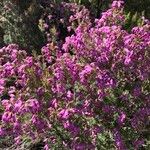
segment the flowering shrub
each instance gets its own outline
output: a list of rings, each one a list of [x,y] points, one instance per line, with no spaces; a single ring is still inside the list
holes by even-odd
[[[116,149],[120,150],[129,149],[137,149],[148,146],[148,141],[147,136],[149,121],[150,109],[149,82],[150,69],[149,65],[150,61],[150,25],[147,23],[142,26],[134,27],[130,33],[122,29],[125,22],[123,11],[122,1],[114,1],[111,8],[107,11],[103,13],[101,18],[95,20],[95,25],[93,26],[89,19],[89,24],[85,22],[80,24],[75,30],[75,34],[67,37],[61,52],[55,44],[48,44],[42,48],[42,55],[27,56],[26,52],[19,49],[17,45],[13,44],[7,46],[0,49],[0,90],[1,100],[0,113],[1,117],[0,128],[0,134],[2,137],[7,136],[12,136],[16,145],[25,139],[31,140],[33,142],[41,138],[45,144],[44,149],[71,149],[75,150],[96,149]]]
[[[84,7],[86,6],[80,5],[75,4],[77,3],[72,3],[60,2],[56,3],[49,1],[47,1],[45,8],[46,6],[45,12],[41,18],[40,21],[40,26],[43,31],[46,35],[48,43],[49,42],[53,42],[57,44],[60,48],[61,50],[62,45],[64,42],[66,37],[72,34],[79,24],[85,23],[90,23],[90,18],[91,18],[89,10]]]

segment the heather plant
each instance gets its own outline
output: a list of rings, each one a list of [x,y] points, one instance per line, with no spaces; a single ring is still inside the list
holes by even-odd
[[[48,42],[52,42],[56,44],[57,44],[57,46],[61,48],[65,41],[65,38],[70,35],[72,35],[79,24],[83,24],[84,23],[89,24],[92,17],[89,10],[85,8],[85,6],[74,3],[58,2],[60,3],[52,2],[47,2],[47,3],[45,6],[45,12],[41,18],[40,21],[39,25],[40,27],[46,35],[47,39]]]
[[[130,32],[124,29],[126,18],[123,11],[123,1],[114,1],[110,9],[102,13],[102,18],[95,19],[94,23],[89,19],[81,18],[81,21],[74,30],[74,34],[67,37],[62,47],[60,47],[54,42],[49,43],[41,49],[41,55],[36,55],[28,56],[26,52],[19,49],[18,45],[12,44],[4,47],[0,49],[0,98],[1,102],[0,109],[0,137],[12,137],[17,148],[23,142],[33,143],[39,140],[43,141],[45,150],[56,149],[71,149],[75,150],[98,149],[102,150],[115,149],[122,150],[131,149],[131,150],[143,148],[148,150],[149,142],[148,136],[150,109],[149,103],[150,97],[149,93],[150,57],[150,25],[148,21],[143,23],[136,27],[132,28]],[[28,150],[28,145],[24,144],[24,148]]]
[[[43,2],[43,7],[45,8],[44,13],[41,18],[39,22],[40,22],[39,25],[41,29],[46,36],[48,42],[53,42],[58,45],[57,46],[61,48],[65,41],[66,37],[71,35],[74,34],[75,30],[79,25],[84,24],[94,26],[94,22],[95,18],[100,18],[98,17],[102,15],[102,10],[105,10],[110,2],[109,0],[104,2],[95,0],[95,1],[67,1],[49,1]],[[117,12],[114,10],[113,14],[122,13],[122,14],[116,16],[120,17],[124,17],[123,19],[114,17],[110,16],[110,20],[111,18],[112,17],[114,19],[114,23],[119,20],[121,21],[123,20],[123,28],[129,31],[134,27],[138,25],[142,25],[143,24],[144,12],[142,14],[137,12],[133,13],[126,11],[126,12],[123,16],[123,10],[120,10]],[[106,12],[111,14],[111,9],[110,12]],[[111,24],[113,21],[111,19]],[[107,21],[109,22],[109,18]]]
[[[70,15],[77,16],[79,13],[80,19],[84,19],[84,15],[85,17],[88,9],[91,18],[99,18],[104,10],[106,10],[112,1],[113,0],[1,0],[0,3],[0,48],[5,44],[15,43],[30,53],[35,49],[38,53],[40,49],[46,42],[44,35],[45,31],[48,38],[48,42],[51,38],[61,46],[65,38],[73,32],[72,30],[68,32],[67,29],[69,23],[69,19]],[[125,8],[126,12],[130,12],[132,17],[137,11],[139,16],[142,12],[146,18],[149,18],[150,2],[149,0],[137,0],[139,1],[131,0],[125,0]],[[39,20],[44,20],[44,34],[39,29],[38,24]],[[125,28],[132,28],[135,23],[131,24],[131,25],[127,24]],[[76,17],[75,26],[77,26],[78,22]],[[83,9],[81,13],[81,8]],[[50,20],[47,18],[51,18]]]

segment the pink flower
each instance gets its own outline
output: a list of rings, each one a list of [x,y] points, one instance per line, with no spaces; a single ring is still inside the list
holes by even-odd
[[[21,111],[23,104],[24,103],[20,100],[16,101],[16,103],[14,105],[14,110],[17,114],[18,113]]]
[[[72,95],[71,91],[68,91],[67,93],[67,97],[70,98],[72,98],[73,94]]]
[[[69,117],[69,113],[68,109],[63,109],[59,112],[58,116],[63,119],[68,119]]]
[[[126,114],[122,112],[118,119],[119,124],[123,124],[126,118]]]
[[[44,147],[44,150],[49,150],[49,147],[47,143]]]
[[[12,112],[4,112],[2,116],[2,122],[10,122],[12,119],[12,114],[13,116]]]
[[[26,101],[26,105],[27,111],[30,111],[34,113],[38,112],[40,109],[40,105],[38,100],[36,99],[30,99]]]
[[[56,109],[58,105],[57,99],[54,99],[50,101],[50,107],[52,107]]]

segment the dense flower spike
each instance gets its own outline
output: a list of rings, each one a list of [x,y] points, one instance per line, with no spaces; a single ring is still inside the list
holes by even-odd
[[[123,29],[124,19],[122,1],[114,1],[110,9],[102,14],[101,18],[95,20],[95,24],[89,19],[89,15],[84,8],[77,14],[71,16],[70,21],[78,19],[82,22],[74,29],[75,33],[67,38],[61,50],[55,43],[49,43],[41,49],[42,54],[37,56],[29,56],[15,44],[9,45],[0,49],[0,120],[0,136],[10,135],[14,137],[14,141],[17,145],[25,137],[32,141],[40,139],[45,143],[44,150],[55,149],[71,149],[75,150],[96,149],[116,149],[120,150],[133,149],[137,149],[147,144],[147,140],[146,135],[144,138],[144,132],[148,130],[150,111],[149,81],[150,71],[150,25],[147,23],[132,29],[130,33]],[[88,14],[83,20],[83,14]],[[69,4],[67,7],[71,7]]]

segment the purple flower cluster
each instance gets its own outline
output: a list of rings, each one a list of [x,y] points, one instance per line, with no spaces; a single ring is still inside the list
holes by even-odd
[[[40,23],[40,25],[42,29],[46,35],[48,43],[49,42],[53,42],[57,44],[60,48],[60,50],[63,43],[64,43],[65,39],[67,36],[72,34],[79,24],[86,24],[86,25],[90,24],[90,19],[92,18],[90,15],[90,11],[87,9],[82,5],[78,5],[75,3],[60,2],[56,3],[49,1],[50,2],[46,4],[47,6],[44,14],[41,18]]]
[[[74,34],[66,38],[66,40],[60,52],[55,44],[48,44],[42,48],[42,55],[34,56],[27,56],[26,52],[19,49],[17,45],[13,44],[7,46],[0,49],[0,120],[0,136],[14,136],[17,143],[25,137],[33,140],[42,139],[45,143],[45,150],[52,149],[55,145],[57,149],[66,149],[81,150],[88,149],[103,148],[102,142],[109,141],[105,144],[106,149],[115,149],[122,150],[138,148],[148,141],[143,136],[143,131],[148,130],[150,111],[149,101],[150,99],[149,93],[150,59],[150,25],[146,24],[133,28],[130,33],[123,29],[124,18],[122,1],[114,1],[111,8],[107,11],[103,13],[101,18],[95,20],[95,25],[91,26],[92,23],[89,19],[89,24],[81,23],[76,29]],[[75,15],[71,19],[80,17]]]

